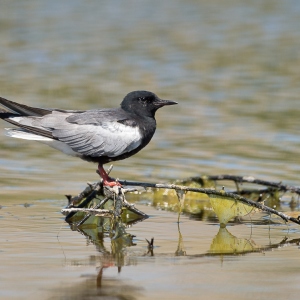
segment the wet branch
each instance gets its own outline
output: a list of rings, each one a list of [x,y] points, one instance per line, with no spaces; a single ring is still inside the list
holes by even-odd
[[[291,217],[285,214],[267,206],[259,202],[256,202],[241,196],[235,193],[228,193],[223,190],[219,191],[214,189],[198,188],[183,186],[172,184],[157,184],[142,182],[124,181],[120,180],[119,182],[123,185],[141,186],[143,187],[158,188],[173,189],[177,191],[179,190],[187,192],[187,191],[199,193],[203,193],[208,195],[213,195],[230,198],[232,199],[256,208],[269,213],[275,214],[281,218],[285,221],[290,221],[296,223],[300,225],[300,217],[297,218]],[[260,181],[262,185],[263,181]]]
[[[108,187],[103,188],[101,181],[94,184],[89,184],[87,188],[81,193],[74,197],[68,196],[69,201],[72,200],[68,208],[61,211],[68,214],[66,220],[70,219],[75,213],[79,211],[88,213],[86,217],[80,222],[81,224],[92,214],[116,217],[120,217],[122,213],[123,208],[125,208],[144,218],[149,216],[136,208],[133,204],[128,203],[125,197],[125,193],[135,191],[137,190],[134,188],[125,189],[125,188],[116,186],[112,188]],[[265,205],[261,202],[253,201],[235,193],[226,192],[224,189],[219,191],[208,188],[199,188],[173,184],[168,184],[141,182],[123,180],[119,180],[119,183],[123,186],[128,186],[148,188],[169,189],[175,190],[178,194],[179,191],[201,193],[205,194],[209,196],[212,195],[229,198],[240,202],[268,213],[277,215],[285,221],[293,222],[300,225],[300,216],[297,218],[292,217]],[[256,179],[252,177],[248,177],[225,175],[221,175],[217,176],[206,176],[205,179],[210,180],[231,180],[237,183],[246,182],[262,185],[281,191],[291,191],[300,194],[300,189],[295,187],[267,181]],[[94,208],[86,209],[86,205],[100,194],[106,197],[102,200]],[[114,210],[109,210],[99,209],[110,199],[114,201]],[[82,200],[86,199],[76,207],[73,206],[79,199]],[[193,177],[192,180],[199,181],[204,179],[201,177]]]
[[[214,176],[206,176],[204,177],[205,179],[215,181],[230,180],[238,184],[239,183],[251,183],[259,185],[262,185],[267,187],[274,188],[277,190],[285,192],[289,191],[297,194],[300,195],[300,188],[293,186],[285,185],[281,183],[283,182],[274,182],[257,179],[251,176],[244,176],[224,175],[218,175]],[[201,177],[192,177],[191,180],[197,181],[201,181],[204,179]]]
[[[136,208],[134,204],[130,204],[125,197],[125,193],[130,192],[136,191],[136,189],[126,189],[117,186],[113,187],[103,187],[102,181],[92,184],[88,184],[88,187],[82,192],[76,196],[66,196],[69,202],[69,204],[66,208],[61,210],[62,213],[67,214],[65,220],[68,221],[78,212],[83,212],[87,213],[85,217],[76,225],[80,226],[92,215],[113,217],[117,218],[121,217],[124,208],[125,208],[142,218],[148,218],[148,215]],[[97,205],[92,208],[85,208],[89,203],[98,196],[103,195],[105,196]],[[100,208],[109,200],[113,200],[114,204],[114,210],[106,210]],[[81,201],[83,201],[76,206],[74,204]]]
[[[88,213],[89,216],[92,215],[100,216],[105,217],[110,217],[113,215],[113,211],[111,210],[102,209],[88,208],[76,208],[72,207],[74,208],[66,208],[61,210],[62,213],[69,213],[84,212]]]

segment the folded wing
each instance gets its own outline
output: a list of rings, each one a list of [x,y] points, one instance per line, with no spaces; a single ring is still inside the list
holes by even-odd
[[[127,123],[124,116],[119,114],[119,118],[114,117],[112,110],[103,110],[80,112],[73,113],[66,111],[54,110],[48,114],[41,117],[21,116],[13,116],[7,119],[12,123],[22,128],[20,129],[15,129],[8,135],[25,139],[35,139],[43,142],[40,135],[45,137],[44,142],[50,146],[69,154],[75,155],[97,157],[103,156],[114,157],[131,151],[138,147],[141,143],[142,138],[138,126],[131,121]],[[64,144],[72,149],[73,153],[61,149],[65,149],[62,144]]]
[[[138,127],[132,127],[116,122],[105,122],[100,125],[87,125],[89,124],[81,125],[67,123],[64,128],[56,129],[52,132],[53,136],[60,141],[69,145],[74,151],[86,156],[96,157],[105,156],[114,157],[131,151],[138,147],[141,143],[141,136]]]

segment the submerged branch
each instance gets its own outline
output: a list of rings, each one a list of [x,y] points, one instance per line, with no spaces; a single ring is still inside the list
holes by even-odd
[[[126,188],[116,186],[112,188],[107,187],[103,188],[102,182],[100,181],[87,187],[82,193],[75,197],[68,196],[68,199],[73,199],[76,203],[78,199],[84,200],[76,207],[69,207],[61,211],[68,214],[65,220],[69,220],[75,213],[79,211],[88,213],[86,217],[79,223],[81,224],[92,214],[115,217],[120,217],[124,208],[125,208],[144,218],[148,217],[146,214],[139,210],[132,204],[128,203],[125,197],[125,193],[135,191],[135,188],[124,189]],[[178,194],[179,191],[187,192],[202,193],[211,196],[217,196],[234,200],[268,213],[277,215],[285,221],[290,221],[300,225],[300,215],[297,219],[276,210],[263,204],[263,202],[257,202],[246,198],[236,193],[227,192],[223,189],[219,191],[211,188],[200,188],[174,184],[170,184],[139,182],[123,180],[119,180],[119,183],[123,186],[128,186],[148,188],[169,189],[175,190]],[[272,188],[272,190],[289,191],[300,194],[300,189],[295,187],[267,181],[256,179],[252,177],[248,177],[225,175],[216,176],[194,177],[191,179],[197,181],[208,179],[206,180],[232,180],[237,183],[248,182],[266,186]],[[93,208],[85,208],[89,202],[90,202],[99,195],[105,195],[105,198]],[[108,199],[114,200],[114,210],[108,210],[100,209]]]
[[[143,182],[125,181],[120,180],[119,182],[123,185],[127,185],[147,187],[156,188],[161,188],[187,191],[199,193],[203,193],[209,195],[213,195],[230,198],[259,209],[263,211],[277,215],[285,221],[290,221],[296,223],[300,225],[300,218],[291,217],[285,214],[267,206],[259,202],[256,202],[241,196],[235,193],[228,193],[223,190],[219,191],[214,189],[198,188],[193,187],[183,186],[172,184],[156,184]]]
[[[85,216],[77,225],[78,226],[82,225],[91,215],[102,216],[107,216],[117,218],[121,217],[124,207],[138,216],[143,219],[148,218],[148,215],[136,208],[134,204],[130,204],[126,199],[124,194],[128,192],[136,191],[136,189],[124,189],[118,186],[112,187],[103,187],[102,180],[92,185],[88,183],[88,187],[82,192],[78,195],[74,197],[68,196],[69,204],[65,209],[60,210],[62,213],[67,214],[65,219],[68,223],[77,212],[82,212],[87,213]],[[99,195],[103,195],[105,196],[97,205],[92,208],[86,208],[89,203],[93,200]],[[114,209],[110,210],[100,209],[109,200],[113,200],[114,204]],[[70,199],[76,199],[77,202],[80,197],[82,202],[77,206],[74,206],[74,202],[70,204]]]

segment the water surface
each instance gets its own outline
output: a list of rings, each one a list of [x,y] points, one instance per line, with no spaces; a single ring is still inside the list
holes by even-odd
[[[151,90],[163,98],[177,100],[179,105],[161,109],[157,114],[158,129],[153,139],[146,149],[129,159],[115,163],[112,175],[124,179],[158,182],[166,182],[191,176],[223,174],[250,175],[263,179],[299,186],[299,135],[300,25],[299,17],[300,5],[297,1],[183,1],[80,1],[62,2],[36,1],[16,2],[7,0],[2,3],[0,13],[1,57],[0,80],[1,96],[30,105],[71,109],[88,109],[104,107],[117,107],[126,93],[139,89]],[[196,220],[183,215],[180,230],[184,247],[178,252],[179,236],[176,213],[158,210],[152,207],[142,206],[142,210],[150,214],[149,219],[128,229],[130,233],[136,235],[135,245],[124,249],[124,265],[119,273],[115,257],[104,261],[103,254],[87,237],[69,229],[59,210],[66,205],[65,194],[77,194],[84,188],[87,181],[93,182],[98,179],[94,165],[66,156],[42,145],[4,137],[4,129],[8,125],[0,122],[0,206],[1,240],[0,295],[7,299],[82,299],[95,295],[129,299],[170,298],[174,299],[208,297],[215,299],[271,299],[294,298],[298,293],[299,271],[297,267],[299,252],[299,228],[295,225],[262,225],[245,220],[228,228],[229,238],[246,246],[245,252],[211,256],[211,248],[219,231],[218,221]],[[149,255],[145,239],[155,238],[154,258]],[[107,252],[112,252],[111,239],[105,237],[104,242]],[[252,220],[261,220],[263,215],[252,216]],[[281,209],[290,210],[284,203]],[[103,266],[103,275],[98,276]]]

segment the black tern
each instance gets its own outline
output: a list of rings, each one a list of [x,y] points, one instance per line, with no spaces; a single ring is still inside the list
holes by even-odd
[[[108,176],[102,165],[114,161],[125,159],[137,153],[149,143],[155,132],[156,128],[155,114],[158,109],[166,105],[173,105],[178,103],[170,100],[163,100],[153,93],[148,91],[133,91],[126,95],[122,102],[120,108],[87,110],[88,111],[36,108],[14,102],[0,97],[0,103],[9,110],[0,109],[0,118],[14,125],[18,126],[18,128],[8,128],[6,134],[11,137],[39,141],[66,154],[78,157],[84,160],[98,163],[98,171],[103,180],[104,185],[112,186],[120,184]]]

